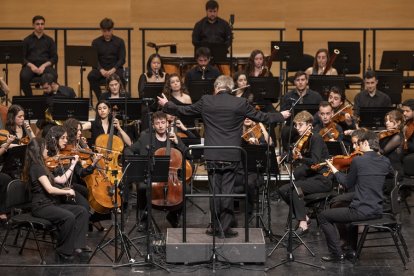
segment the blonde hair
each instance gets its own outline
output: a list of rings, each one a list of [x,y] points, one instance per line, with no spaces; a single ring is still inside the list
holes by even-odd
[[[296,123],[299,122],[313,123],[313,116],[307,111],[305,110],[300,112],[295,116],[293,121]]]

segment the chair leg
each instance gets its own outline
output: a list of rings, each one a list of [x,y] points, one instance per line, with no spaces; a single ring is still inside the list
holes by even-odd
[[[406,261],[403,254],[402,253],[402,252],[399,245],[398,236],[397,231],[392,231],[394,230],[390,229],[391,231],[391,235],[394,241],[394,243],[396,247],[402,261],[404,266],[405,269],[406,267]]]
[[[410,259],[408,248],[408,247],[404,238],[401,231],[401,225],[397,225],[397,229],[396,230],[398,234],[399,238],[405,252],[407,259]]]
[[[6,233],[2,241],[0,248],[0,255],[1,255],[3,248],[7,254],[8,252],[8,251],[6,247],[4,245],[6,241],[10,231],[11,226],[10,228],[10,225],[7,229]]]
[[[21,255],[25,246],[26,243],[29,235],[30,233],[30,229],[27,229],[27,231],[24,239],[22,243],[21,247],[19,251],[19,255]]]
[[[365,225],[363,232],[360,238],[359,242],[357,246],[357,250],[356,255],[354,259],[354,264],[358,258],[359,259],[366,237],[368,233],[369,227],[369,225]]]

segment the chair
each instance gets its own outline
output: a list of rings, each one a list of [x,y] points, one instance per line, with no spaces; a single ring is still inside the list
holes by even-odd
[[[364,228],[357,246],[356,254],[354,259],[354,263],[359,259],[360,255],[370,229],[377,230],[374,232],[369,232],[372,233],[389,232],[393,240],[405,269],[407,269],[406,265],[407,261],[404,256],[400,248],[400,243],[405,251],[406,256],[409,261],[409,254],[407,245],[401,231],[402,226],[399,215],[401,210],[400,203],[398,200],[399,196],[399,191],[400,187],[397,181],[398,177],[397,172],[395,175],[395,185],[391,193],[391,213],[383,213],[382,218],[363,221],[353,222],[352,225],[357,226],[363,226]],[[364,246],[367,247],[379,247],[394,246],[386,243],[385,245],[376,245]]]
[[[404,157],[403,162],[404,177],[403,180],[400,185],[401,190],[400,191],[400,201],[404,204],[407,209],[408,213],[411,214],[410,206],[409,205],[407,201],[407,199],[411,192],[410,190],[414,187],[414,166],[412,165],[414,162],[414,154],[409,154]]]
[[[6,207],[11,210],[11,216],[8,225],[7,230],[0,247],[0,254],[9,234],[11,230],[18,229],[16,236],[14,240],[14,245],[16,245],[18,237],[21,231],[25,229],[26,233],[19,252],[21,256],[26,243],[29,238],[30,233],[32,233],[34,239],[41,259],[41,264],[46,264],[45,260],[39,245],[39,241],[37,235],[39,230],[44,232],[43,237],[47,233],[51,233],[53,241],[53,237],[52,233],[56,230],[55,226],[50,221],[32,216],[30,212],[30,204],[31,200],[28,195],[25,183],[18,179],[12,181],[8,184],[7,191]]]

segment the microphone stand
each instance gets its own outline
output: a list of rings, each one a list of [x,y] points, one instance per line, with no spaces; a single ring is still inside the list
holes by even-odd
[[[233,32],[234,18],[234,14],[231,14],[230,16],[229,25],[231,30],[230,39],[230,76],[234,75],[233,74]]]

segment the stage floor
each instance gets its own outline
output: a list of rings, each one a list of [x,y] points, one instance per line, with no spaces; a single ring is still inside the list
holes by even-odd
[[[188,265],[166,263],[165,240],[168,224],[163,211],[154,210],[154,218],[161,230],[152,243],[153,259],[156,263],[168,269],[170,274],[156,266],[149,265],[139,266],[144,259],[140,254],[145,256],[147,251],[144,233],[134,230],[128,234],[135,224],[135,207],[130,204],[125,219],[125,231],[139,250],[139,254],[135,249],[131,248],[131,258],[139,263],[131,265],[130,260],[124,255],[119,263],[113,264],[114,250],[113,244],[103,248],[103,252],[99,250],[89,265],[78,264],[63,266],[54,266],[54,251],[51,245],[42,243],[41,247],[46,258],[47,266],[39,266],[40,258],[37,251],[28,249],[24,250],[22,255],[18,255],[18,249],[11,246],[15,232],[8,238],[7,244],[8,254],[4,252],[0,256],[0,275],[28,275],[32,276],[41,275],[74,275],[78,276],[89,275],[103,276],[110,275],[177,275],[181,274],[206,275],[211,275],[213,272],[211,263]],[[265,273],[266,269],[280,263],[287,255],[286,243],[282,242],[264,264],[228,264],[221,262],[216,263],[216,275],[262,275],[266,273],[270,275],[399,275],[414,275],[414,262],[408,263],[408,271],[404,270],[400,259],[395,247],[376,249],[369,248],[363,249],[361,258],[358,264],[354,265],[347,261],[343,264],[322,263],[320,257],[328,252],[323,234],[319,232],[315,221],[313,218],[310,233],[303,237],[308,247],[316,254],[313,258],[303,245],[299,245],[293,252],[296,260],[310,263],[314,265],[323,267],[326,269],[310,267],[296,262],[284,264]],[[271,228],[276,237],[272,240],[265,236],[266,248],[266,253],[270,252],[277,242],[277,238],[284,234],[288,208],[286,204],[273,198],[271,202]],[[194,205],[188,204],[187,224],[189,228],[199,228],[206,229],[209,222],[208,199],[196,198],[195,202],[206,212],[205,214]],[[402,213],[403,229],[403,234],[407,242],[411,256],[414,256],[414,227],[413,217],[404,208]],[[88,245],[94,250],[105,234],[105,232],[94,231],[88,234]],[[238,227],[243,227],[243,220],[244,216],[242,212],[237,213]],[[103,221],[103,225],[109,228],[113,221]],[[27,245],[34,249],[34,242],[29,241]],[[1,239],[4,235],[5,231],[2,227],[0,231]],[[106,235],[113,238],[114,232],[113,230]],[[413,196],[408,202],[414,204]],[[221,246],[219,238],[216,246]],[[294,240],[294,247],[299,244]],[[206,189],[202,184],[200,189]],[[111,259],[105,256],[104,251]],[[242,203],[240,210],[244,209]],[[136,199],[130,199],[131,203]]]

